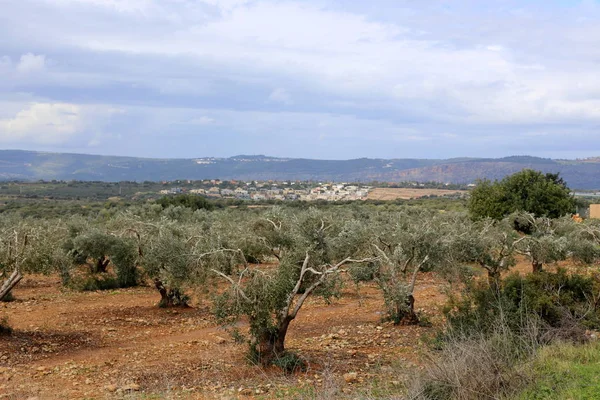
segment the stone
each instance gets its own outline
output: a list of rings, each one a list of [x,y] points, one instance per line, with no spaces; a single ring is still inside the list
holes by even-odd
[[[215,336],[214,339],[217,344],[223,344],[227,342],[228,341],[224,338],[219,336]]]
[[[113,384],[109,384],[104,387],[107,391],[112,393],[116,392],[118,388],[117,385]]]
[[[140,385],[133,383],[129,384],[128,384],[120,388],[124,391],[139,391],[140,389]]]
[[[346,383],[350,384],[358,382],[358,374],[355,372],[351,372],[344,374],[343,377]]]

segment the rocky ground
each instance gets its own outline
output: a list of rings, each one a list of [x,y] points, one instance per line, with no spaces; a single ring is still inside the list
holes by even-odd
[[[309,301],[292,324],[288,336],[287,347],[307,360],[309,367],[306,372],[288,376],[275,368],[266,370],[249,364],[245,358],[246,345],[234,343],[231,335],[218,326],[211,315],[209,301],[205,300],[188,309],[161,309],[156,306],[158,295],[151,287],[88,293],[62,291],[57,277],[27,277],[14,292],[17,301],[0,304],[0,316],[6,316],[15,333],[0,338],[0,399],[98,399],[127,398],[146,399],[173,398],[311,398],[316,393],[324,398],[365,393],[401,393],[405,382],[416,373],[425,350],[422,341],[440,325],[439,307],[445,299],[441,292],[444,285],[428,273],[419,278],[416,305],[432,323],[432,327],[396,326],[380,321],[384,302],[375,286],[363,285],[358,295],[353,285],[348,285],[340,299],[329,305],[316,297]]]

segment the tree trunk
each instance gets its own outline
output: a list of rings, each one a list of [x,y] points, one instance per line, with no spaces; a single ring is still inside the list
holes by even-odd
[[[536,260],[533,260],[532,263],[532,269],[533,273],[538,273],[543,271],[543,263]]]
[[[268,366],[272,364],[274,360],[285,353],[285,340],[290,323],[293,319],[288,314],[280,323],[276,330],[264,332],[259,339],[257,349],[258,362],[264,366]]]
[[[94,273],[105,273],[110,262],[109,258],[105,257],[107,256],[102,256],[97,261]]]
[[[414,297],[411,293],[405,300],[404,303],[400,302],[396,304],[396,318],[394,321],[394,325],[414,325],[419,323],[419,319],[417,315],[414,310],[414,305],[415,301]]]
[[[161,296],[161,299],[158,304],[160,308],[181,307],[188,307],[187,299],[183,293],[177,288],[172,288],[170,289],[164,286],[164,284],[159,279],[155,278],[154,283],[156,288],[159,292]]]
[[[16,286],[23,277],[21,273],[20,273],[18,269],[15,269],[8,279],[5,280],[1,288],[0,289],[0,300],[4,299],[7,294]]]
[[[258,340],[256,349],[258,358],[257,361],[263,366],[267,366],[271,365],[276,355],[275,352],[276,333],[271,331],[266,331],[261,334]]]
[[[501,276],[500,271],[496,270],[488,269],[488,282],[491,289],[492,287],[495,291],[499,291],[500,287]]]
[[[274,347],[275,355],[279,355],[285,353],[285,340],[289,326],[293,318],[287,316],[279,325]]]
[[[156,288],[159,292],[161,297],[159,304],[160,307],[169,307],[169,301],[168,292],[166,288],[162,282],[158,279],[154,279],[154,283]]]

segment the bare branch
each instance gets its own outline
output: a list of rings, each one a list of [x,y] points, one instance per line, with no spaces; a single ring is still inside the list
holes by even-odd
[[[417,275],[420,270],[425,263],[429,260],[429,255],[426,255],[424,258],[415,268],[412,275],[411,282],[409,288],[409,293],[412,294],[414,290],[414,288],[416,284]]]
[[[323,272],[318,272],[311,268],[303,268],[304,270],[313,272],[313,273],[317,272],[318,275],[320,275],[319,279],[315,282],[308,288],[305,291],[296,304],[293,311],[290,315],[290,318],[294,319],[302,306],[307,297],[318,287],[323,283],[329,274],[333,273],[338,272],[339,268],[344,265],[350,263],[361,263],[374,261],[379,259],[377,258],[369,258],[358,260],[350,258],[347,258],[343,260],[327,269]]]
[[[232,285],[232,289],[236,291],[244,300],[250,303],[254,302],[249,298],[247,296],[244,291],[240,288],[240,283],[242,274],[240,274],[240,280],[236,285],[236,282],[230,277],[219,271],[214,269],[210,269],[210,271],[225,279]]]
[[[224,249],[220,249],[196,255],[197,259],[201,259],[207,256],[216,254],[221,253],[231,252],[232,253],[239,253],[243,261],[245,267],[248,268],[248,263],[244,254],[242,250],[240,249],[228,249],[222,248]]]
[[[275,229],[276,230],[281,230],[282,224],[280,220],[279,224],[278,226],[274,221],[273,221],[267,218],[265,220],[271,223]]]

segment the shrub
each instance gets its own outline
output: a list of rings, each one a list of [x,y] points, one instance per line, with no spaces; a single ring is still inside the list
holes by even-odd
[[[370,282],[374,280],[375,276],[376,266],[372,263],[367,263],[363,264],[352,264],[348,269],[348,273],[353,282],[357,285],[362,282]]]
[[[446,314],[448,321],[448,331],[442,335],[453,334],[467,337],[480,332],[490,332],[500,316],[506,321],[506,325],[515,333],[524,329],[524,322],[536,317],[546,326],[545,332],[541,333],[548,340],[555,336],[576,341],[582,340],[582,332],[587,328],[600,328],[600,315],[595,299],[600,287],[594,278],[576,274],[570,275],[564,270],[560,269],[555,273],[543,272],[522,277],[516,274],[508,276],[497,291],[481,284],[472,284],[464,297],[458,299],[452,297],[446,309]]]
[[[514,334],[501,324],[496,326],[495,332],[488,335],[481,334],[467,339],[461,338],[454,338],[447,342],[440,354],[430,364],[411,389],[411,399],[446,400],[455,399],[470,400],[503,398],[515,394],[528,383],[528,375],[519,367],[520,363],[533,355],[537,347],[532,345],[522,337]]]
[[[75,280],[73,283],[75,289],[82,291],[87,291],[108,290],[117,289],[121,287],[119,283],[117,278],[109,274],[99,274],[95,275],[87,276],[79,280]]]
[[[300,357],[294,353],[285,351],[285,353],[276,357],[272,362],[272,364],[282,369],[284,372],[289,374],[299,372],[305,372],[307,367],[306,362]]]

